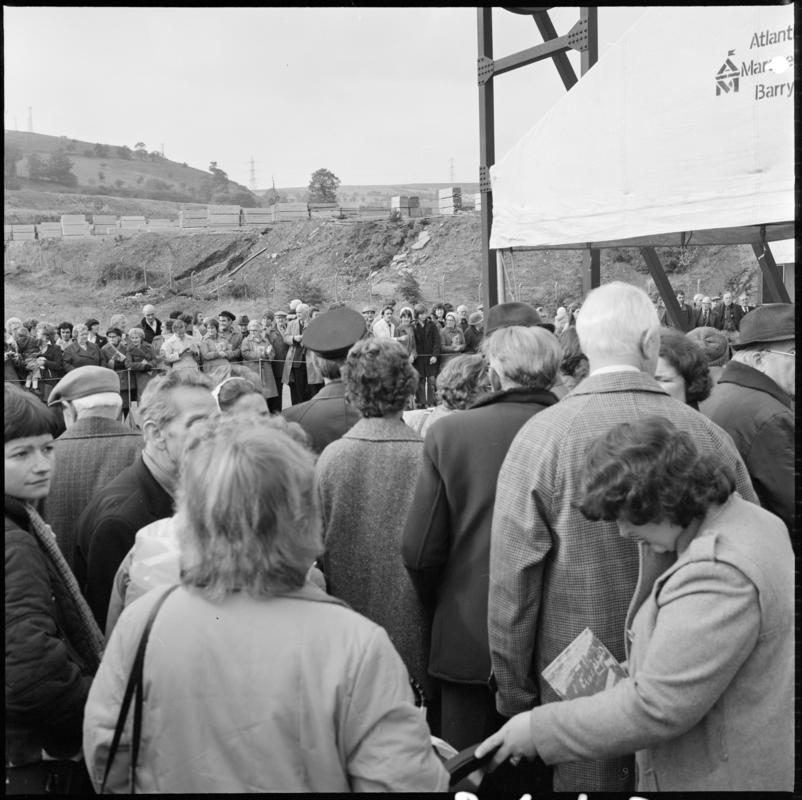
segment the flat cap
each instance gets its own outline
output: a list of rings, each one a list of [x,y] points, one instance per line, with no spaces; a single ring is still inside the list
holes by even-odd
[[[514,326],[521,326],[525,327],[538,326],[554,331],[554,326],[549,323],[544,323],[535,308],[528,303],[518,302],[496,304],[490,308],[487,317],[485,328],[485,335],[488,336],[498,329]]]
[[[477,325],[483,321],[483,315],[481,311],[476,311],[471,313],[468,319],[469,325]]]
[[[365,333],[365,322],[361,314],[349,308],[342,307],[325,312],[310,321],[305,329],[302,338],[302,344],[305,348],[314,352],[324,358],[334,360],[344,358],[350,349]]]
[[[249,317],[245,314],[241,314],[236,320],[237,324],[242,325],[247,325],[250,321]]]
[[[222,316],[228,318],[232,323],[235,319],[235,315],[229,311],[225,310],[218,312],[218,317]]]
[[[286,317],[288,316],[287,312],[281,311],[283,310],[279,310],[275,312],[275,317]]]
[[[95,394],[110,392],[120,393],[120,381],[117,373],[109,368],[91,365],[76,368],[60,379],[53,389],[48,400],[48,406],[54,405],[62,400],[69,401]]]
[[[751,345],[795,339],[795,304],[785,303],[762,304],[743,317],[740,324],[740,337],[737,343],[732,344],[733,349],[739,350]]]
[[[363,307],[362,311],[363,315],[365,313],[371,312],[376,313],[376,308],[371,305],[367,305]]]

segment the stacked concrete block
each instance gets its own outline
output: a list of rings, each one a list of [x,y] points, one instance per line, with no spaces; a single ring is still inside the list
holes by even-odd
[[[237,205],[209,205],[207,209],[207,219],[209,227],[220,228],[235,228],[240,227],[241,208]]]
[[[147,226],[148,230],[165,229],[176,228],[176,221],[165,218],[148,219]]]
[[[119,222],[119,230],[135,231],[144,230],[146,226],[146,221],[144,216],[134,215],[127,216],[121,216]]]
[[[32,224],[14,224],[12,227],[12,237],[13,241],[34,241],[36,238],[36,227]]]
[[[104,235],[116,233],[118,226],[118,220],[116,216],[112,215],[93,215],[92,219],[93,231],[94,235]]]
[[[207,208],[182,208],[179,213],[179,224],[181,228],[204,228],[208,227]]]
[[[244,226],[257,225],[263,225],[272,221],[272,212],[270,208],[244,208],[242,211],[242,222]]]
[[[61,220],[62,236],[67,237],[86,236],[91,235],[91,227],[84,215],[62,215]]]
[[[62,238],[62,227],[60,222],[42,222],[37,225],[37,234],[39,239]]]
[[[440,214],[447,215],[453,214],[462,209],[462,203],[461,188],[457,187],[449,187],[438,191],[438,209]]]
[[[390,202],[390,207],[391,211],[397,211],[403,216],[409,216],[410,205],[408,196],[392,196]]]
[[[301,220],[310,218],[308,206],[306,203],[277,203],[272,207],[273,211],[273,221]]]

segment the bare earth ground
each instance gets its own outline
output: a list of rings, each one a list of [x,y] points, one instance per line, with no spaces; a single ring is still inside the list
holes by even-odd
[[[391,298],[402,301],[397,285],[406,269],[419,281],[424,302],[447,301],[475,306],[481,301],[481,222],[478,214],[466,213],[456,216],[409,220],[342,221],[316,220],[270,224],[263,229],[211,233],[153,232],[77,239],[6,243],[4,258],[4,314],[10,316],[78,320],[94,315],[104,324],[112,313],[125,312],[131,322],[139,319],[142,304],[149,300],[163,316],[176,309],[214,313],[222,307],[251,316],[287,303],[299,276],[321,287],[328,305],[336,300],[358,308],[371,298],[374,305]],[[581,273],[583,254],[578,251],[539,251],[505,257],[509,289],[515,299],[545,305],[552,314],[558,304],[582,297]],[[668,275],[674,287],[690,292],[721,293],[729,280],[749,287],[754,298],[759,270],[750,247],[744,246],[693,248],[691,266],[682,274]],[[602,251],[602,282],[619,279],[653,290],[648,273],[635,271],[642,262],[637,251],[626,251],[632,262],[616,260],[624,251]],[[421,250],[411,247],[425,233],[431,238]],[[246,257],[265,251],[233,274]],[[108,213],[125,213],[113,207]],[[66,213],[59,200],[60,213]]]

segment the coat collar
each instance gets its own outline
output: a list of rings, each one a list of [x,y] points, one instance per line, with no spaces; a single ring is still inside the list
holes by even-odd
[[[525,387],[520,387],[491,393],[481,397],[470,406],[471,409],[504,403],[532,403],[547,406],[555,405],[558,401],[558,397],[549,390],[538,390]]]
[[[731,383],[766,393],[772,396],[788,408],[792,408],[792,402],[790,396],[771,378],[755,368],[737,361],[731,361],[724,367],[717,383]]]
[[[644,391],[656,393],[665,396],[667,394],[653,377],[642,371],[622,371],[590,375],[580,382],[563,401],[564,402],[571,398],[586,394]]]
[[[421,437],[400,419],[391,419],[371,417],[367,418],[363,417],[347,432],[343,435],[342,439],[353,439],[375,441],[422,441]]]
[[[30,519],[22,501],[9,495],[5,495],[5,516],[15,523],[21,528],[27,531],[30,529]]]
[[[86,417],[79,420],[56,439],[57,441],[69,439],[129,435],[142,436],[121,422],[102,417]]]

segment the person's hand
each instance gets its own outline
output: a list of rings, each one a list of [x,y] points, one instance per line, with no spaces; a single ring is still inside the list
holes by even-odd
[[[434,356],[430,356],[429,360],[429,364],[433,365],[437,363],[437,358]]]
[[[508,759],[515,767],[523,759],[532,760],[537,754],[530,732],[530,712],[523,712],[510,719],[501,729],[482,742],[475,751],[475,756],[479,758],[497,748],[495,753],[490,762],[490,766],[493,770]]]

